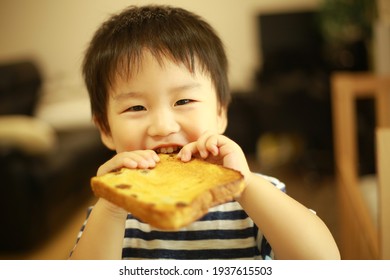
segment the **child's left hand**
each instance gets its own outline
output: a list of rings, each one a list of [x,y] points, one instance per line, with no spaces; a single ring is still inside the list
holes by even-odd
[[[189,161],[194,154],[199,154],[201,158],[206,159],[211,162],[222,164],[225,167],[233,169],[239,171],[243,174],[246,179],[250,173],[251,173],[245,156],[240,146],[232,140],[227,137],[223,135],[206,132],[196,141],[188,144],[183,147],[177,156],[184,162]]]

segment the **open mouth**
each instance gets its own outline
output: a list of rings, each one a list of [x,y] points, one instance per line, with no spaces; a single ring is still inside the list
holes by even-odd
[[[160,147],[156,149],[155,150],[156,153],[167,154],[178,153],[180,151],[181,147],[177,146],[172,146],[168,147]]]

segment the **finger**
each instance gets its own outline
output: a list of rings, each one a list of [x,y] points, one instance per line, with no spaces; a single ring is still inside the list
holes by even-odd
[[[183,162],[187,162],[190,160],[191,160],[193,154],[197,153],[198,151],[196,146],[196,142],[192,142],[188,144],[184,145],[178,154],[177,157],[183,161]]]
[[[218,135],[213,134],[209,132],[205,132],[207,133],[202,134],[197,141],[193,142],[190,143],[184,146],[178,154],[178,158],[185,162],[190,160],[193,154],[198,154],[203,158],[207,158],[210,152],[213,155],[218,155],[219,153],[218,148],[216,144],[218,143]]]
[[[129,152],[124,154],[125,158],[125,167],[134,168],[143,168],[141,169],[151,168],[155,167],[156,163],[160,161],[160,159],[158,155],[152,150],[139,150],[137,151]],[[127,164],[128,162],[129,166]]]
[[[207,146],[207,142],[216,134],[212,134],[208,132],[206,132],[200,136],[197,142],[196,141],[197,145],[196,146],[199,153],[202,158],[207,158],[209,154],[210,151]]]
[[[124,157],[123,153],[119,153],[121,154],[117,154],[100,166],[97,172],[97,175],[100,176],[113,171],[120,169],[121,167],[134,165],[133,166],[134,169],[137,163],[133,162],[129,159],[126,160],[126,157]]]
[[[150,150],[139,150],[141,151],[125,152],[119,153],[105,163],[99,168],[97,172],[98,176],[117,170],[123,167],[134,169],[137,168],[151,168],[155,166],[160,160],[158,156],[154,151]]]
[[[218,156],[219,154],[219,137],[220,139],[221,135],[211,135],[206,139],[205,146],[205,147],[209,153],[210,152],[213,156]]]

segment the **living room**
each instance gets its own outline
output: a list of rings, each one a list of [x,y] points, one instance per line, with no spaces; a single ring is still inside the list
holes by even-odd
[[[337,1],[328,1],[336,6],[327,6],[320,0],[259,0],[238,1],[213,0],[185,1],[181,0],[129,1],[92,1],[4,0],[0,5],[0,36],[5,39],[0,45],[0,66],[7,66],[0,73],[0,81],[11,82],[0,95],[1,118],[11,115],[23,115],[20,126],[8,118],[0,122],[8,136],[10,126],[17,135],[1,142],[1,164],[6,182],[2,187],[2,197],[12,197],[1,206],[2,218],[7,229],[1,236],[4,243],[0,248],[0,259],[66,259],[76,239],[87,209],[96,200],[89,188],[89,178],[94,176],[99,165],[112,155],[102,144],[91,119],[88,95],[81,77],[81,64],[86,46],[97,26],[110,15],[129,5],[137,5],[149,3],[175,5],[194,11],[209,21],[215,28],[225,44],[230,64],[229,76],[233,98],[229,115],[230,121],[226,134],[241,145],[251,162],[253,170],[278,177],[286,183],[288,193],[313,210],[326,222],[338,242],[339,235],[338,212],[333,203],[337,200],[337,184],[335,176],[330,75],[332,71],[366,71],[390,74],[389,43],[389,5],[379,0],[380,9],[366,21],[359,18],[351,40],[340,47],[326,42],[325,30],[319,29],[331,20],[341,24],[343,20],[331,15],[338,10]],[[359,104],[362,126],[360,142],[363,160],[360,171],[365,174],[375,171],[374,117],[372,100]],[[5,92],[20,81],[26,82],[27,89]],[[16,186],[10,193],[5,186]],[[361,0],[362,5],[375,2]],[[350,14],[359,15],[358,10],[353,10]],[[320,18],[323,25],[315,25]]]

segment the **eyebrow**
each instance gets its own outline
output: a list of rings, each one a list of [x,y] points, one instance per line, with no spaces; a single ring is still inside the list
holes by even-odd
[[[113,95],[113,99],[116,100],[121,100],[129,98],[139,98],[143,96],[143,93],[140,91],[128,91],[130,92],[126,92],[115,94]],[[169,91],[171,93],[179,92],[185,90],[194,89],[192,88],[197,88],[201,87],[201,84],[199,83],[193,82],[195,83],[184,84],[186,85],[181,85],[176,87],[172,87]]]
[[[138,98],[143,96],[142,92],[126,92],[122,93],[114,94],[113,97],[114,100],[121,100],[129,98]]]

